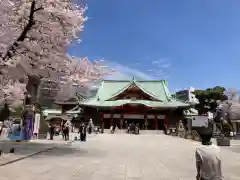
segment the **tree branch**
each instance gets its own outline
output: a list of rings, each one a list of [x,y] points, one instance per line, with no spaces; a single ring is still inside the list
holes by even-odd
[[[40,10],[41,10],[45,9],[42,7],[40,7],[34,10],[34,12],[36,12]]]
[[[38,11],[43,9],[42,7],[35,9],[36,3],[36,1],[34,0],[31,5],[29,17],[28,23],[27,24],[24,28],[22,32],[18,38],[13,44],[13,45],[9,47],[5,55],[2,59],[4,61],[8,60],[7,59],[12,57],[14,55],[10,53],[12,52],[10,51],[14,51],[17,46],[19,45],[18,42],[22,42],[27,38],[27,34],[32,27],[35,23],[34,18],[34,13]]]

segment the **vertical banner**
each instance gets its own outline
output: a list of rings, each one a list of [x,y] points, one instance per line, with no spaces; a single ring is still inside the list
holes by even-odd
[[[34,125],[33,134],[37,136],[34,138],[38,138],[40,125],[40,115],[41,114],[37,113],[35,115],[35,120]]]
[[[27,121],[27,140],[31,140],[33,133],[33,127],[34,123],[33,125],[33,119],[32,118],[28,118]]]

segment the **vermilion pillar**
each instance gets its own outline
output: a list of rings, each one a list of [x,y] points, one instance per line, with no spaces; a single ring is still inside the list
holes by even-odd
[[[124,123],[123,114],[121,111],[121,113],[120,117],[121,115],[120,120],[120,128],[123,129],[124,127],[125,121]]]
[[[101,111],[100,116],[100,123],[102,124],[104,120],[104,115]]]
[[[168,121],[166,117],[165,117],[164,121],[164,125],[168,126]]]

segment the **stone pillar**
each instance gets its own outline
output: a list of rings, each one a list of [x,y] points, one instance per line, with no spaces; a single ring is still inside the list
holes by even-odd
[[[187,123],[187,127],[188,131],[186,132],[191,133],[192,127],[192,119],[190,118],[188,118],[186,119]]]

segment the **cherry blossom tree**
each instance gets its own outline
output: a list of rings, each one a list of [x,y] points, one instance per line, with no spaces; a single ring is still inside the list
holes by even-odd
[[[0,48],[1,57],[0,61],[2,69],[0,68],[1,74],[9,73],[11,76],[13,67],[14,71],[18,71],[18,78],[20,73],[22,77],[27,77],[30,84],[38,78],[43,79],[49,79],[61,82],[61,84],[71,81],[76,84],[85,84],[97,80],[110,72],[102,72],[103,68],[100,66],[101,61],[92,63],[86,58],[80,59],[71,57],[66,54],[70,43],[74,42],[79,40],[79,34],[82,30],[83,24],[86,20],[84,13],[86,8],[75,4],[70,0],[4,0],[0,2],[0,11],[3,15],[0,19]],[[27,86],[29,92],[30,87]]]
[[[239,95],[239,91],[236,89],[234,88],[230,88],[225,91],[225,95],[227,96],[227,100],[220,102],[219,103],[216,114],[216,118],[219,123],[220,123],[219,126],[221,130],[221,132],[227,136],[231,135],[230,134],[230,132],[236,132],[233,121],[236,120],[238,120],[240,117],[240,108]]]
[[[103,60],[99,60],[99,61],[96,60],[92,62],[87,58],[79,58],[73,57],[71,63],[66,69],[65,73],[61,72],[62,73],[57,73],[49,79],[42,81],[42,84],[40,86],[39,91],[40,89],[41,99],[44,97],[49,99],[60,100],[66,100],[76,95],[76,91],[80,88],[81,90],[88,91],[96,84],[100,84],[99,83],[104,77],[113,73],[117,71],[116,69],[111,69],[107,66],[105,65]]]
[[[21,104],[22,104],[25,98],[26,86],[26,84],[16,81],[15,81],[11,79],[6,79],[8,78],[4,76],[0,76],[0,105],[3,104],[4,104],[3,108],[0,112],[0,121],[4,121],[7,117],[8,118],[10,112],[9,107],[10,104],[11,106],[11,107],[15,108]]]
[[[5,103],[5,102],[12,105],[13,106],[18,106],[18,105],[23,103],[25,97],[26,89],[26,84],[18,82],[15,82],[11,80],[9,80],[6,84],[6,85],[0,88],[1,89],[0,96],[1,96],[0,103]]]
[[[78,40],[78,36],[83,27],[83,24],[86,19],[84,16],[85,8],[76,5],[70,0],[37,0],[39,1],[31,0],[4,0],[0,2],[0,11],[3,15],[0,19],[0,49],[1,57],[0,62],[1,66],[0,70],[2,74],[6,75],[7,74],[11,76],[13,68],[20,73],[22,77],[27,77],[29,81],[29,84],[37,79],[47,78],[51,77],[54,71],[58,71],[60,72],[71,64],[71,60],[67,54],[68,45],[75,40]]]
[[[234,88],[230,88],[225,91],[225,95],[227,96],[229,101],[239,102],[239,94],[240,94],[238,90]]]
[[[27,93],[36,99],[37,94],[41,80],[45,80],[57,82],[62,87],[71,85],[81,85],[88,86],[94,82],[98,81],[106,75],[113,72],[102,65],[102,61],[95,61],[92,63],[87,58],[79,59],[81,58],[72,57],[67,54],[68,48],[71,43],[79,42],[79,37],[80,33],[83,29],[83,23],[88,19],[83,16],[87,8],[76,4],[71,0],[0,0],[0,7],[0,75],[2,79],[8,79],[7,83],[2,83],[1,86],[4,90],[3,94],[6,94],[6,89],[14,89],[15,91],[7,92],[9,97],[15,100],[15,93],[22,93],[22,84],[26,85]],[[16,86],[20,89],[14,88]]]

